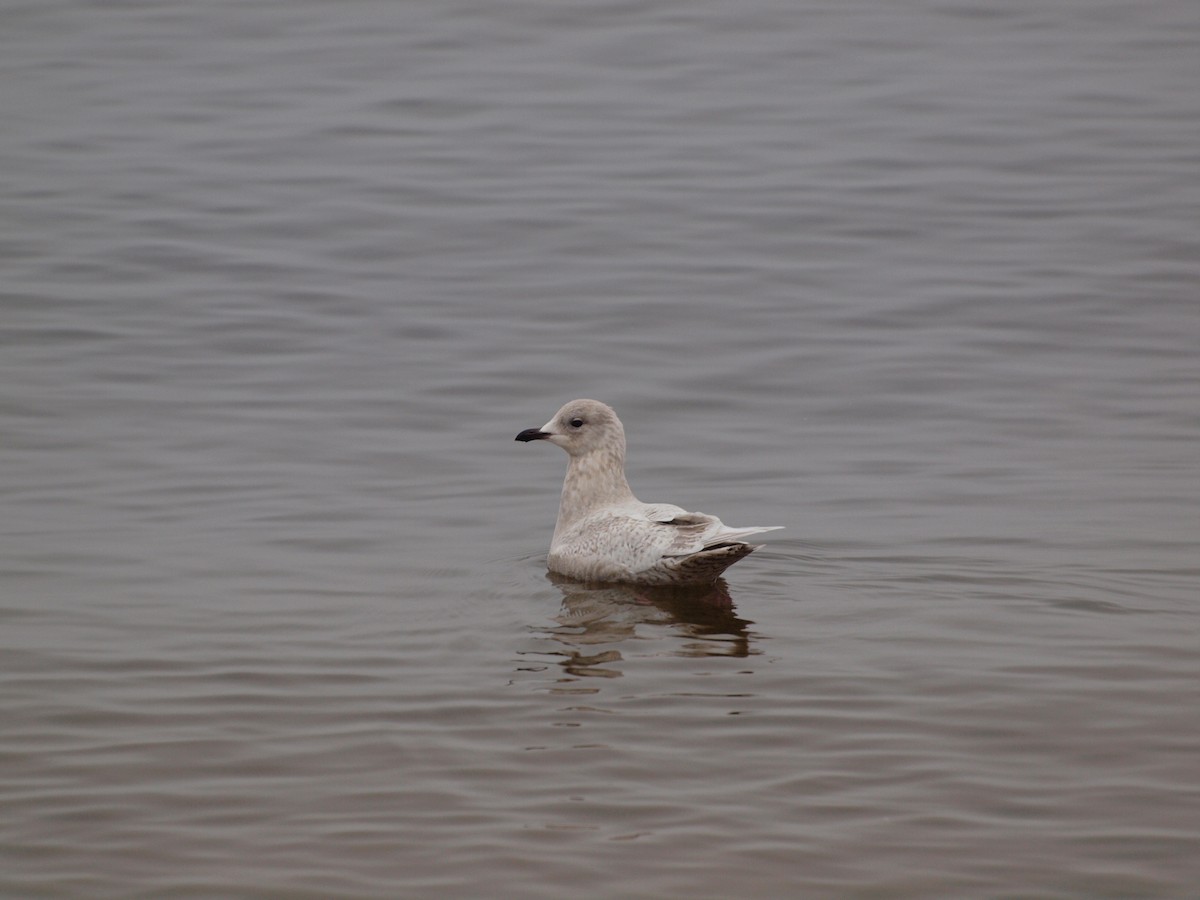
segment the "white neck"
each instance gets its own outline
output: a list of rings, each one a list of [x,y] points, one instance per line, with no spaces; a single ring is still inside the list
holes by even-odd
[[[558,517],[554,535],[554,541],[568,528],[597,508],[636,500],[627,482],[624,472],[624,457],[623,448],[612,448],[605,450],[597,450],[578,456],[571,456],[563,486]]]

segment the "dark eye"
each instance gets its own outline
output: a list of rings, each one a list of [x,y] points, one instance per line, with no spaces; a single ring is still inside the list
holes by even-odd
[[[571,419],[569,424],[574,428],[579,428],[584,424],[584,420],[578,417],[575,417]]]

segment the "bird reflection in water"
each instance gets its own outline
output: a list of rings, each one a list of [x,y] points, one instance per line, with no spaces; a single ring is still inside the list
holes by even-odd
[[[752,648],[750,621],[737,616],[724,578],[712,584],[683,586],[588,585],[548,573],[547,578],[557,584],[564,596],[562,607],[555,619],[556,625],[541,632],[562,644],[560,665],[573,677],[620,677],[619,669],[605,667],[624,658],[615,645],[637,638],[649,638],[646,627],[666,630],[662,637],[684,639],[669,650],[670,655],[693,657],[745,657],[761,652]]]

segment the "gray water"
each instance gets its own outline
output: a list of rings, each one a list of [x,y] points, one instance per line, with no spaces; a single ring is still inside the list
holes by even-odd
[[[1200,880],[1200,11],[1193,0],[966,0],[523,2],[27,0],[0,9],[0,895],[15,897],[1190,897]],[[512,438],[578,395],[613,403],[630,433],[629,478],[640,497],[715,513],[731,524],[786,525],[709,593],[591,589],[547,579],[545,562],[565,456]]]

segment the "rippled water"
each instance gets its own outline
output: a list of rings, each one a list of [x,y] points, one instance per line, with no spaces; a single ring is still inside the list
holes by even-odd
[[[1191,1],[770,3],[203,2],[9,2],[0,34],[0,538],[0,892],[7,896],[603,897],[1185,897],[1200,883],[1200,561],[1200,141],[1200,15]],[[544,565],[565,458],[555,448],[511,440],[575,395],[612,402],[630,433],[630,479],[639,496],[718,513],[728,523],[788,526],[710,592],[589,589],[548,579]]]

